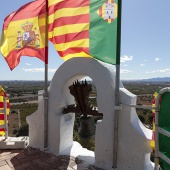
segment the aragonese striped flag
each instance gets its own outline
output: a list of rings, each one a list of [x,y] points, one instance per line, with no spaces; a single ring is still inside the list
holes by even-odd
[[[3,110],[4,110],[4,96],[7,96],[4,89],[3,89],[1,85],[0,86],[0,111]],[[4,125],[5,121],[4,123],[4,113],[0,113],[0,136],[5,136],[5,132]],[[10,108],[9,99],[7,99],[6,103],[7,101],[7,120],[10,112]],[[2,126],[4,127],[1,127]]]
[[[49,0],[49,23],[48,27],[49,31],[49,40],[53,43],[55,48],[58,52],[61,57],[65,60],[69,59],[73,57],[90,57],[112,64],[120,64],[120,57],[117,58],[116,52],[117,46],[117,40],[118,6],[118,0],[76,0],[78,1],[72,0]]]
[[[45,61],[45,38],[44,40],[45,34],[45,12],[46,14],[45,7],[45,0],[38,0],[31,2],[23,6],[16,11],[12,13],[5,18],[2,32],[2,36],[0,46],[0,51],[4,57],[10,68],[12,70],[19,64],[21,55],[22,56],[36,57],[44,61]]]

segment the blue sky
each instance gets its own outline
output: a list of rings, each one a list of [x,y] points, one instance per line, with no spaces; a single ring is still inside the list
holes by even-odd
[[[123,5],[122,12],[122,42],[121,47],[121,66],[120,75],[121,79],[140,79],[160,77],[170,77],[170,9],[169,11],[170,4],[170,0],[122,0]],[[4,59],[0,53],[0,74],[1,72],[0,80],[44,80],[44,63],[40,60],[36,58],[22,57],[19,65],[12,71],[10,71],[9,67]],[[1,0],[0,11],[0,35],[1,33],[2,27],[5,17],[26,3],[30,2],[30,0]],[[50,80],[53,76],[56,70],[63,62],[63,61],[58,55],[52,44],[49,44],[49,71],[48,75]]]

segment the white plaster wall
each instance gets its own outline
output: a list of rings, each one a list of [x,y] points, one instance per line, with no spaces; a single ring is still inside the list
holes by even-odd
[[[74,114],[69,114],[70,118],[65,121],[67,115],[63,115],[62,112],[63,108],[70,104],[74,104],[74,100],[69,91],[68,88],[76,79],[80,79],[88,75],[93,81],[96,86],[97,92],[97,97],[98,111],[104,114],[103,120],[97,124],[96,137],[95,149],[96,157],[95,155],[96,162],[101,162],[107,165],[111,166],[112,158],[112,154],[113,138],[110,137],[113,136],[113,123],[114,113],[113,115],[114,107],[114,79],[115,79],[114,75],[113,66],[111,66],[111,70],[109,69],[107,64],[104,65],[97,61],[93,59],[84,58],[86,59],[78,58],[74,58],[66,62],[58,69],[53,78],[49,89],[49,147],[50,151],[56,154],[65,153],[65,151],[72,146],[72,129],[74,121]],[[62,128],[57,126],[62,124]],[[100,133],[105,130],[108,132]],[[51,125],[55,125],[57,127],[52,127]],[[123,87],[122,83],[120,87]],[[57,138],[60,137],[60,140]]]
[[[29,146],[41,149],[45,148],[44,147],[44,103],[43,96],[39,96],[38,99],[38,110],[29,116],[26,117],[26,120],[29,125]],[[44,91],[42,90],[37,94],[43,94]]]
[[[152,164],[150,160],[150,154],[152,150],[150,144],[152,135],[152,131],[146,128],[141,122],[138,117],[136,113],[136,109],[131,107],[125,106],[123,106],[122,109],[119,114],[119,126],[118,157],[118,168],[121,170],[152,170],[154,169]],[[120,102],[123,104],[130,104],[135,105],[137,96],[131,93],[127,90],[124,88],[120,88]]]
[[[103,121],[98,121],[97,125],[95,139],[95,164],[99,167],[109,170],[112,170],[113,150],[113,128],[114,124],[115,92],[115,77],[114,66],[107,64],[88,58],[73,58],[64,63],[56,72],[52,80],[48,90],[49,100],[49,105],[48,112],[49,110],[48,127],[48,147],[49,151],[56,155],[63,154],[70,154],[73,147],[73,136],[74,114],[70,113],[63,116],[63,109],[68,105],[74,103],[74,98],[70,93],[68,87],[76,80],[88,76],[93,80],[97,90],[97,104],[99,112],[103,113]],[[150,143],[151,135],[151,131],[148,130],[142,125],[137,116],[134,108],[123,107],[123,109],[119,114],[119,135],[118,158],[118,170],[152,170],[149,155],[151,151]],[[41,98],[39,102],[39,107],[37,112],[27,118],[27,121],[30,126],[30,145],[38,148],[43,149],[43,124],[43,102]],[[122,84],[120,81],[120,98],[122,103],[131,104],[136,104],[136,96],[124,89]],[[79,157],[82,154],[81,151]]]

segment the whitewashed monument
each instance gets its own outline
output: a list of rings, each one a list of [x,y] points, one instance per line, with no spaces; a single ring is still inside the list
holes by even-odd
[[[54,76],[49,87],[48,92],[48,151],[56,155],[61,155],[63,154],[75,156],[99,167],[108,170],[112,170],[113,158],[113,134],[115,106],[115,77],[114,66],[107,64],[105,64],[90,58],[74,58],[67,61],[59,67]],[[152,131],[146,128],[140,121],[136,113],[136,109],[123,105],[119,113],[118,146],[118,160],[117,164],[118,170],[154,170],[153,166],[150,160],[151,147],[150,144],[152,133]],[[89,151],[81,147],[77,142],[73,142],[73,128],[75,116],[74,113],[63,114],[63,109],[69,105],[74,103],[74,98],[70,93],[68,88],[75,80],[79,80],[87,76],[90,77],[95,85],[97,90],[97,101],[98,111],[103,114],[103,119],[97,122],[95,140],[95,152]],[[44,149],[44,102],[43,97],[39,97],[39,103],[38,110],[34,113],[26,118],[29,125],[29,146],[37,148]],[[120,104],[136,104],[136,96],[134,95],[124,88],[122,83],[120,81]],[[43,94],[43,91],[39,92]]]

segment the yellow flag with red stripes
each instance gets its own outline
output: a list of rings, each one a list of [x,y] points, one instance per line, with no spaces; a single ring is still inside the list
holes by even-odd
[[[4,119],[4,97],[6,97],[7,98],[6,103],[7,101],[7,111],[6,109],[7,115],[7,119],[8,119],[10,111],[10,108],[9,99],[8,99],[5,91],[0,84],[0,111],[3,111],[1,112],[3,113],[0,112],[0,136],[5,136],[5,131],[4,122],[5,124]]]
[[[49,17],[48,21],[49,23],[48,27],[49,33],[49,40],[53,43],[55,48],[60,56],[65,60],[69,59],[73,57],[89,57],[93,58],[112,64],[120,64],[120,59],[117,55],[117,37],[118,14],[119,0],[49,0]]]

